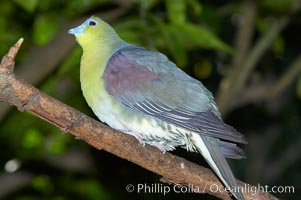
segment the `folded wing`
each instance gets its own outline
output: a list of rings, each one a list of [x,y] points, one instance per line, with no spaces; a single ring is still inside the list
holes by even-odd
[[[116,52],[110,59],[107,65],[104,75],[104,79],[106,90],[119,101],[125,105],[140,112],[156,117],[164,121],[194,132],[228,141],[220,144],[220,147],[225,156],[234,158],[240,153],[237,146],[230,142],[243,143],[247,143],[244,136],[230,126],[225,124],[222,120],[215,104],[211,93],[198,81],[192,78],[167,59],[163,54],[156,52],[148,51],[142,48],[133,46],[128,46]]]

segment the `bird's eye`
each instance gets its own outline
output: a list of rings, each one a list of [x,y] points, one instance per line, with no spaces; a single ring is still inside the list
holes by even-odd
[[[89,26],[95,26],[96,24],[96,22],[92,20],[90,21],[89,22]]]

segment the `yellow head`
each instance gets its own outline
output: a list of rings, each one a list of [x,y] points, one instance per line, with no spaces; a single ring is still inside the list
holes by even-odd
[[[95,16],[92,16],[89,18],[79,26],[75,28],[69,30],[68,33],[71,34],[75,35],[77,42],[81,45],[83,49],[91,45],[102,45],[100,44],[112,45],[118,43],[122,41],[113,28],[108,24],[99,18]]]

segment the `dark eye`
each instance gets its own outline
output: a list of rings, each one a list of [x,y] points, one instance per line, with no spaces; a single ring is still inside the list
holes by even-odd
[[[95,26],[96,24],[96,22],[92,20],[90,21],[89,22],[89,26]]]

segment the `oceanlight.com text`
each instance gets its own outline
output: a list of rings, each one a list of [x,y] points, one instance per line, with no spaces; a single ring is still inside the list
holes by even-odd
[[[178,184],[172,185],[168,185],[161,183],[154,183],[150,184],[146,183],[140,183],[135,185],[133,184],[128,184],[126,187],[127,192],[133,193],[132,192],[148,194],[160,194],[165,195],[172,192],[175,193],[204,193],[209,191],[212,193],[217,193],[225,191],[229,192],[232,191],[236,192],[239,191],[243,193],[248,193],[253,196],[260,192],[267,192],[273,194],[280,194],[285,193],[292,194],[296,192],[294,186],[274,186],[262,185],[258,184],[257,186],[252,186],[246,184],[242,186],[230,188],[221,186],[217,184],[206,184],[203,188],[191,184],[185,185]]]

